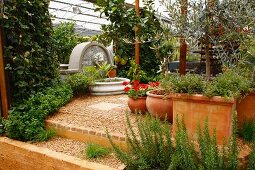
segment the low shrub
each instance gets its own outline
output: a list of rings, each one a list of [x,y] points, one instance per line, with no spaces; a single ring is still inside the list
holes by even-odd
[[[85,151],[86,157],[90,159],[92,158],[96,158],[101,157],[110,153],[110,150],[107,148],[101,146],[97,144],[91,143],[89,144],[88,144],[86,149]]]
[[[162,88],[168,91],[174,92],[177,93],[186,93],[190,94],[199,93],[199,94],[203,93],[206,86],[206,84],[202,77],[200,75],[192,74],[188,74],[180,76],[177,74],[168,74],[161,79],[161,84]]]
[[[250,89],[252,86],[252,81],[250,77],[248,77],[237,71],[227,71],[224,73],[214,78],[212,82],[208,84],[207,89],[206,87],[205,95],[210,97],[213,96],[222,96],[227,98],[232,97],[240,97],[242,93],[246,93],[250,91]]]
[[[129,117],[127,115],[127,133],[126,138],[127,140],[128,152],[122,151],[118,146],[114,144],[108,133],[107,134],[109,139],[118,158],[126,165],[127,165],[127,169],[167,169],[169,165],[169,161],[171,160],[174,148],[171,139],[171,130],[169,125],[166,121],[162,124],[159,119],[154,119],[148,115],[144,120],[137,118],[138,132],[138,137],[135,133],[133,126],[131,125]]]
[[[255,168],[255,139],[253,142],[253,149],[249,156],[249,159],[248,170],[254,170]]]
[[[9,118],[6,123],[6,133],[8,137],[19,140],[24,141],[40,141],[45,140],[50,137],[53,133],[48,131],[45,129],[44,120],[47,116],[57,110],[66,103],[72,98],[72,90],[69,84],[60,83],[62,84],[56,84],[56,86],[47,88],[42,92],[37,93],[36,95],[32,96],[27,100],[23,103],[13,108],[12,112],[10,113]]]
[[[238,154],[236,138],[236,118],[234,115],[233,129],[233,133],[229,143],[228,147],[223,146],[222,150],[218,149],[216,141],[216,135],[210,136],[209,133],[207,120],[203,131],[199,126],[198,129],[198,141],[199,147],[195,150],[195,144],[189,139],[185,125],[183,120],[180,122],[177,117],[177,129],[175,141],[175,146],[171,139],[171,128],[167,122],[162,122],[157,118],[153,118],[147,115],[145,119],[136,118],[138,133],[135,133],[134,127],[131,125],[129,117],[127,115],[127,134],[126,136],[128,149],[125,151],[121,150],[116,144],[114,144],[109,134],[107,133],[110,142],[118,158],[125,164],[127,169],[154,169],[161,170],[170,169],[168,170],[177,169],[189,170],[206,169],[214,170],[223,169],[237,169],[238,161],[237,156]]]
[[[242,137],[245,141],[250,142],[254,140],[255,140],[255,121],[248,121],[250,122],[246,122],[242,125],[243,126],[239,128],[238,132],[240,137]]]
[[[195,170],[199,169],[198,155],[196,154],[194,143],[189,141],[184,121],[180,122],[179,121],[177,116],[177,128],[176,139],[176,145],[174,150],[172,159],[170,160],[169,161],[169,170],[181,169],[185,170],[187,169],[191,170]]]
[[[88,92],[89,88],[89,86],[91,83],[91,82],[90,78],[82,73],[77,73],[72,75],[67,78],[67,83],[70,84],[71,87],[73,91],[74,95],[84,94],[84,93]]]
[[[5,132],[5,128],[6,120],[4,119],[0,116],[0,125],[1,127],[0,132],[0,136],[4,134]]]

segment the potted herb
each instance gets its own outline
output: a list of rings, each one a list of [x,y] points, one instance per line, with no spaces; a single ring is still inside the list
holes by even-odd
[[[204,126],[200,123],[208,119],[209,125],[209,129],[211,133],[216,129],[216,136],[218,144],[223,144],[224,139],[228,140],[231,135],[232,131],[232,115],[235,108],[235,102],[237,98],[244,92],[249,91],[251,83],[249,80],[244,77],[241,73],[232,71],[228,71],[218,76],[213,79],[214,80],[208,81],[204,80],[204,78],[198,75],[188,74],[184,76],[173,75],[169,75],[164,78],[166,89],[167,87],[172,90],[173,110],[173,129],[174,135],[177,129],[176,120],[177,116],[183,117],[189,135],[196,139],[197,139],[197,134],[196,132],[198,123],[201,127]],[[164,82],[162,85],[164,86]]]

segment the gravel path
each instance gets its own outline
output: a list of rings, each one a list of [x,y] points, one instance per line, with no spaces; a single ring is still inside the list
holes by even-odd
[[[116,95],[114,96],[84,96],[75,98],[70,102],[64,106],[55,113],[47,119],[56,121],[68,125],[72,126],[73,125],[85,128],[90,128],[96,130],[105,132],[107,128],[110,133],[118,133],[123,135],[125,134],[126,120],[126,112],[130,116],[131,124],[135,126],[135,120],[137,115],[129,112],[131,111],[128,109],[127,102],[128,98],[127,95]],[[112,108],[112,105],[117,106]],[[97,105],[94,108],[93,105]]]
[[[59,152],[72,156],[82,159],[86,159],[86,156],[83,154],[85,149],[86,149],[87,144],[82,142],[76,141],[71,139],[67,139],[59,137],[55,137],[50,140],[45,142],[32,143],[35,145],[41,147],[47,148],[54,151]],[[110,154],[100,158],[94,159],[90,159],[87,161],[99,163],[105,165],[115,168],[122,166],[122,164],[116,157],[113,153],[110,153]]]

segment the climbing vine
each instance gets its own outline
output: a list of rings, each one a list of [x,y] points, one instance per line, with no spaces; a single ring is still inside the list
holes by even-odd
[[[10,74],[11,94],[15,103],[20,101],[29,97],[29,94],[33,94],[42,88],[51,84],[58,76],[58,63],[53,51],[52,34],[52,26],[48,10],[49,0],[13,0],[4,2],[4,13],[1,24],[4,30],[5,40],[4,54],[6,62],[6,68]]]

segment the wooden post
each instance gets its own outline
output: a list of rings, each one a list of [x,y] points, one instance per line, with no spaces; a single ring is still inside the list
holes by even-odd
[[[5,72],[4,61],[3,56],[4,58],[3,51],[4,47],[3,42],[3,31],[1,27],[0,30],[0,86],[1,98],[2,114],[4,118],[7,118],[8,116],[8,103],[7,92],[6,85]]]
[[[139,29],[137,25],[135,28],[135,62],[136,64],[140,64],[140,55],[139,57],[140,53],[140,47],[139,42],[137,38],[137,33]],[[135,5],[136,15],[139,16],[139,0],[136,0],[135,3]]]
[[[182,75],[186,74],[186,61],[187,49],[187,45],[185,39],[185,37],[181,35],[180,40],[180,50],[179,67],[179,73]],[[187,6],[188,0],[182,0],[181,3],[181,13],[183,17],[183,22],[186,22],[187,12]],[[185,23],[184,24],[185,26]]]

